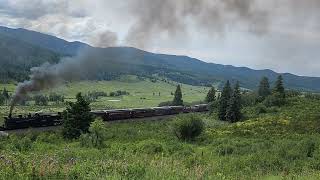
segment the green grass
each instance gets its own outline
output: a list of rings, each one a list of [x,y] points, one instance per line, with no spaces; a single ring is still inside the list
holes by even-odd
[[[147,79],[145,80],[140,80],[134,76],[126,76],[116,81],[89,81],[73,83],[63,85],[51,90],[48,90],[42,93],[49,94],[51,91],[63,95],[67,98],[66,101],[73,101],[78,92],[86,93],[90,91],[101,91],[109,93],[119,90],[128,91],[130,95],[115,97],[106,97],[100,98],[95,102],[91,103],[92,109],[118,108],[149,107],[158,106],[159,103],[166,101],[172,101],[173,97],[170,92],[174,93],[177,83],[173,82],[168,82],[158,81],[154,83]],[[209,89],[208,87],[193,86],[182,84],[183,100],[189,103],[196,101],[203,101]],[[15,114],[25,114],[31,112],[36,112],[40,111],[49,112],[63,111],[65,108],[64,104],[57,105],[53,104],[47,106],[37,106],[33,105],[27,106],[16,106],[13,112]],[[0,125],[3,120],[2,117],[8,115],[9,110],[9,106],[0,106]],[[0,87],[1,91],[5,87],[11,92],[15,91],[15,84],[1,84]]]
[[[246,109],[248,120],[233,124],[218,121],[216,115],[200,114],[206,125],[206,129],[204,133],[192,142],[184,142],[177,139],[172,131],[172,119],[161,121],[144,121],[107,124],[107,134],[106,147],[99,149],[81,147],[79,140],[69,141],[63,140],[58,132],[51,132],[35,134],[29,133],[25,136],[12,136],[0,140],[0,177],[4,179],[48,178],[57,179],[69,179],[73,178],[88,179],[230,179],[320,179],[320,101],[301,98],[291,98],[286,106],[279,108],[275,112],[257,115]]]

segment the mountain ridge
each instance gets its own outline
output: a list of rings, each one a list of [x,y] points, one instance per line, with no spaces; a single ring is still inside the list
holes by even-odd
[[[202,85],[219,84],[220,86],[227,80],[231,80],[232,82],[239,81],[242,87],[252,89],[256,88],[262,76],[266,76],[270,79],[271,83],[275,81],[278,75],[283,75],[287,88],[311,91],[320,91],[320,77],[297,76],[291,73],[278,73],[270,69],[265,69],[259,70],[246,67],[238,67],[231,65],[227,65],[205,62],[199,59],[183,55],[184,56],[153,53],[132,47],[113,47],[105,48],[93,47],[87,44],[78,41],[70,42],[54,36],[41,33],[20,28],[14,29],[0,26],[0,35],[5,36],[8,38],[13,38],[18,40],[17,46],[24,43],[40,48],[38,52],[43,51],[53,52],[57,56],[76,56],[83,49],[89,49],[93,52],[100,54],[99,58],[103,58],[106,67],[104,71],[98,73],[111,74],[123,74],[130,73],[136,75],[147,76],[151,76],[155,74],[178,82],[196,85]],[[23,71],[29,71],[25,69]],[[19,57],[23,58],[24,56]]]

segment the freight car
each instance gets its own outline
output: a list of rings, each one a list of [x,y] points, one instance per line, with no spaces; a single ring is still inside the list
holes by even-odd
[[[104,121],[113,121],[129,119],[142,118],[150,117],[159,116],[173,115],[181,113],[202,112],[208,111],[208,104],[200,104],[202,105],[197,105],[189,107],[179,106],[172,106],[160,107],[146,108],[124,109],[106,110],[90,111],[94,115],[103,118]],[[15,117],[9,116],[5,118],[4,126],[1,128],[7,130],[20,129],[32,127],[40,127],[53,126],[57,126],[62,124],[62,117],[61,113],[36,113],[34,114],[30,114],[25,116],[21,115]]]

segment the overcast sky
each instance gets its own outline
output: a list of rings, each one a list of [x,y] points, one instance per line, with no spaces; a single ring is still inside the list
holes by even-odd
[[[190,0],[85,0],[0,0],[0,25],[11,27],[20,27],[55,35],[70,41],[82,41],[98,47],[119,46],[131,46],[158,53],[186,55],[204,60],[209,62],[239,66],[245,66],[256,69],[272,69],[278,72],[288,72],[300,75],[320,76],[320,60],[319,56],[320,48],[320,0]]]

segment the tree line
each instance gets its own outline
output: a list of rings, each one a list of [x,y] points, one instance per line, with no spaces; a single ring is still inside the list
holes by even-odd
[[[284,85],[282,76],[280,75],[277,79],[275,83],[273,88],[271,89],[269,81],[267,77],[263,77],[260,82],[257,91],[252,92],[243,90],[241,90],[239,81],[232,87],[230,81],[228,80],[223,87],[221,95],[217,95],[217,90],[213,87],[209,90],[205,99],[205,102],[209,104],[210,108],[216,110],[218,115],[219,120],[224,121],[232,122],[236,122],[240,121],[243,117],[242,108],[248,104],[247,102],[250,96],[252,97],[252,101],[250,105],[255,105],[262,102],[266,106],[280,106],[285,103],[286,93]],[[173,101],[166,105],[183,105],[182,93],[180,84],[178,85],[175,92]],[[296,91],[288,91],[288,95],[296,95]]]
[[[239,82],[236,82],[232,88],[230,81],[227,81],[224,86],[220,96],[216,96],[216,91],[214,87],[210,89],[206,97],[206,102],[210,104],[210,106],[217,104],[218,118],[222,121],[227,121],[232,123],[237,122],[241,120],[243,116],[241,111],[243,106],[242,96],[247,93],[245,91],[241,91]],[[94,118],[90,112],[90,103],[85,97],[78,93],[76,97],[77,101],[75,102],[68,102],[66,110],[63,113],[63,120],[64,118],[63,128],[62,132],[64,137],[70,139],[77,138],[81,136],[81,134],[85,134],[84,137],[90,137],[90,124],[93,124]],[[270,88],[269,82],[267,78],[263,77],[261,81],[257,92],[258,96],[256,99],[257,102],[261,102],[266,101],[269,97],[277,98],[277,102],[284,102],[286,96],[282,76],[279,76],[272,90]],[[178,85],[174,94],[174,97],[170,105],[174,105],[178,106],[183,105],[182,92],[181,87],[182,86]],[[95,122],[101,125],[95,127],[98,129],[103,126],[103,122]]]

